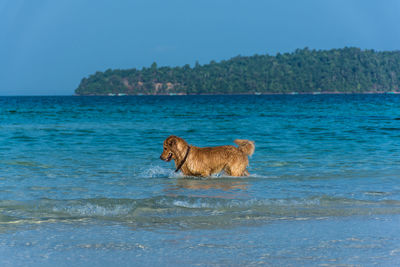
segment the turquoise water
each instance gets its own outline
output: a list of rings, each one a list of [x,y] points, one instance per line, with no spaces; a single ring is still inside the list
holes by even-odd
[[[124,97],[0,97],[0,266],[11,266],[167,266],[244,266],[262,265],[277,266],[335,266],[339,265],[396,266],[400,261],[400,97],[396,95],[295,95],[291,96],[152,96]],[[181,136],[195,146],[231,145],[236,138],[255,140],[256,149],[249,166],[250,177],[227,177],[223,173],[206,179],[186,177],[174,172],[174,164],[160,161],[163,140],[171,134]]]

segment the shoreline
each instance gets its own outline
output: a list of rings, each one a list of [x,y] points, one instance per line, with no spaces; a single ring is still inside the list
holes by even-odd
[[[117,97],[124,96],[205,96],[210,95],[208,96],[221,95],[258,95],[256,96],[263,95],[367,95],[380,94],[378,95],[386,94],[390,95],[394,94],[395,95],[400,94],[400,91],[380,91],[358,92],[331,92],[327,91],[325,92],[294,92],[284,93],[262,92],[254,92],[232,93],[233,94],[225,93],[202,93],[200,94],[174,93],[146,94],[81,94],[83,95],[77,94],[72,95],[75,96],[119,96]]]
[[[79,95],[81,94],[61,95],[0,95],[0,97],[69,97],[69,96],[73,97],[77,97],[81,96],[85,97],[89,96],[92,97],[105,97],[114,96],[118,97],[125,96],[131,97],[132,96],[215,96],[224,95],[228,96],[253,95],[257,96],[264,95],[271,95],[269,96],[278,95],[294,95],[292,96],[301,95],[400,95],[400,91],[380,91],[376,92],[370,91],[372,92],[301,92],[279,93],[260,93],[262,92],[256,93],[253,92],[228,94],[224,93],[212,93],[192,94],[182,93],[174,94],[176,93],[166,94],[119,94],[121,95],[115,94],[85,94]]]

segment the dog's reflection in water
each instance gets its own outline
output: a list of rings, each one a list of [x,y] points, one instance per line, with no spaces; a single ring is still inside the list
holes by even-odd
[[[238,189],[247,190],[248,186],[248,184],[243,182],[244,181],[237,181],[236,179],[222,180],[218,178],[219,179],[198,179],[179,178],[177,181],[176,186],[180,188],[189,189],[199,190],[218,189],[226,191],[229,190]]]
[[[232,198],[236,197],[240,195],[247,195],[247,191],[249,188],[249,183],[242,180],[234,179],[220,179],[222,178],[214,179],[204,179],[190,178],[187,177],[183,178],[179,178],[175,181],[177,182],[164,190],[168,191],[174,195],[179,191],[186,190],[201,191],[201,195],[197,195],[197,191],[195,196],[204,197],[225,198]]]

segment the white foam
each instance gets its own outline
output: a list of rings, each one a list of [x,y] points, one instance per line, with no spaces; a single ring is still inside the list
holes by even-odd
[[[168,177],[166,178],[176,177],[180,177],[180,175],[179,174],[174,172],[174,170],[170,168],[166,168],[159,166],[151,166],[139,174],[141,176],[153,178],[161,178]]]
[[[55,212],[66,212],[71,215],[88,216],[117,216],[124,215],[128,214],[131,210],[132,208],[126,205],[114,205],[110,207],[106,207],[94,204],[89,203],[85,203],[87,204],[82,205],[63,207],[64,208],[54,207],[53,210]]]
[[[178,200],[174,200],[176,201],[173,201],[173,205],[178,207],[191,208],[214,208],[215,205],[210,205],[209,203],[203,202],[198,201],[194,203],[191,203],[187,201]]]

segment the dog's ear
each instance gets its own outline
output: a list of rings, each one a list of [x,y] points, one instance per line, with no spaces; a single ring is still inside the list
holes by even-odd
[[[171,138],[173,139],[169,140],[168,145],[170,146],[174,146],[176,143],[176,139],[175,138]]]

